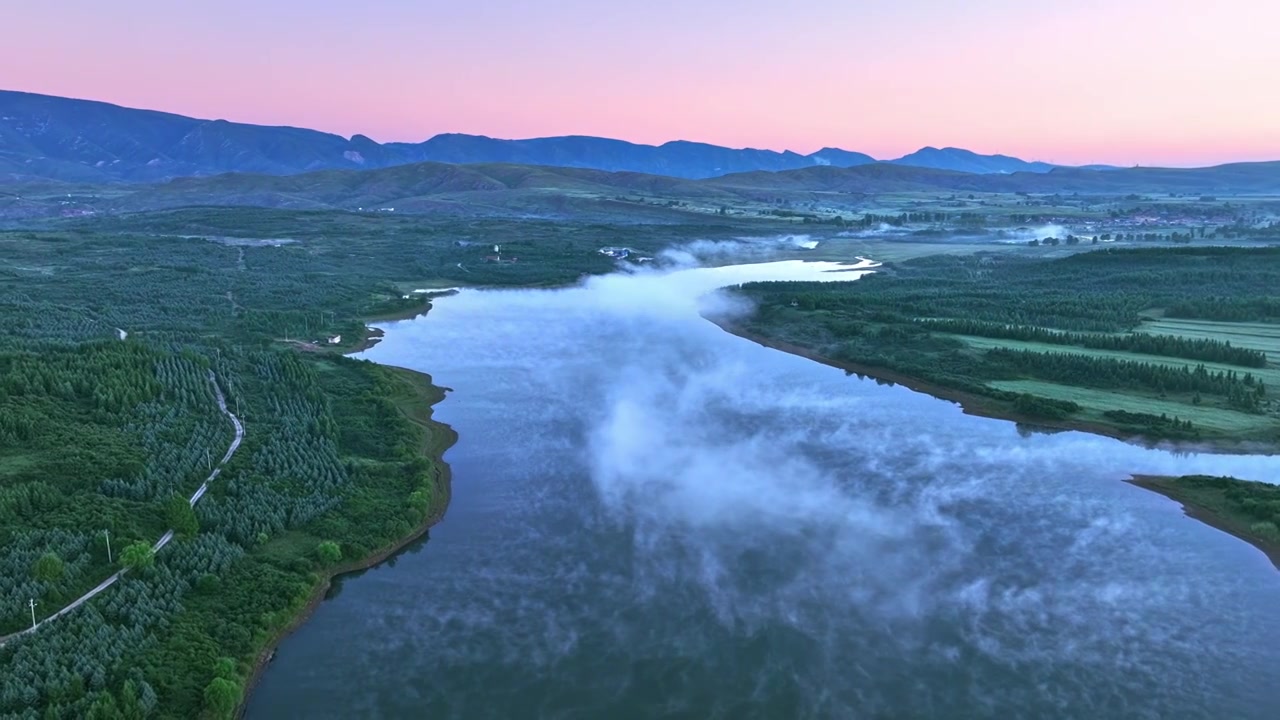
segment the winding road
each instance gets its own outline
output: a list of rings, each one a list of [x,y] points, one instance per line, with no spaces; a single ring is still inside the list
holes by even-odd
[[[228,410],[224,394],[221,390],[212,371],[209,371],[209,380],[214,389],[219,410],[230,419],[234,427],[235,435],[223,458],[189,499],[189,504],[194,507],[207,491],[209,484],[219,476],[222,468],[233,456],[240,446],[244,436],[244,426],[241,420]],[[44,625],[71,612],[108,588],[128,572],[127,567],[116,572],[101,583],[62,609],[38,622],[32,627],[0,638],[0,647],[12,640],[35,631]],[[153,552],[157,552],[171,541],[174,536],[174,530],[170,529],[153,545]]]

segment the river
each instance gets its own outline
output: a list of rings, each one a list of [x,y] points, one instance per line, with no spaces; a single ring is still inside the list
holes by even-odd
[[[363,357],[427,372],[452,391],[435,411],[461,438],[445,457],[453,468],[453,503],[428,542],[373,570],[342,580],[310,620],[285,641],[248,702],[248,718],[1191,718],[1275,718],[1280,707],[1280,575],[1258,549],[1183,516],[1176,503],[1121,482],[1132,473],[1206,472],[1274,480],[1280,458],[1157,451],[1082,433],[1036,434],[909,390],[866,380],[729,335],[698,314],[733,311],[712,288],[758,279],[853,279],[825,264],[791,262],[597,278],[578,288],[536,291],[465,291],[436,301],[429,316],[385,325],[386,337]]]

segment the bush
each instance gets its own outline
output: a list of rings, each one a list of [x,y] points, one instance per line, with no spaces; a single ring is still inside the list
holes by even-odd
[[[1274,522],[1264,521],[1251,524],[1250,529],[1251,533],[1261,538],[1272,541],[1280,541],[1280,529]]]
[[[1030,416],[1051,419],[1064,419],[1081,408],[1074,402],[1058,400],[1037,396],[1027,393],[1021,393],[1014,401],[1014,409],[1018,412]]]
[[[232,680],[221,677],[215,677],[207,686],[203,694],[206,707],[214,717],[223,718],[230,718],[240,700],[242,690],[239,684]]]
[[[37,560],[32,570],[32,574],[35,579],[45,582],[55,582],[61,579],[65,572],[65,567],[63,561],[56,555],[52,553],[46,553]]]
[[[199,531],[199,523],[196,515],[188,500],[180,495],[174,495],[166,503],[166,518],[171,528],[181,537],[191,537]]]
[[[421,512],[426,512],[430,506],[431,502],[431,496],[428,490],[423,489],[419,489],[412,492],[409,497],[409,503],[410,507]]]
[[[318,544],[316,551],[318,557],[322,564],[327,565],[331,565],[339,562],[342,558],[342,553],[340,548],[335,542],[329,541],[325,541]]]
[[[136,570],[148,568],[154,566],[155,554],[151,546],[144,542],[136,542],[126,547],[122,552],[120,556],[122,564],[127,568]]]

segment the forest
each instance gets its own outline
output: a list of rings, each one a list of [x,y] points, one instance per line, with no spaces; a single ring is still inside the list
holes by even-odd
[[[1272,443],[1280,439],[1280,406],[1268,381],[1274,381],[1280,347],[1280,313],[1276,312],[1274,288],[1280,287],[1280,248],[1170,247],[1130,249],[1106,248],[1049,259],[1012,254],[934,255],[889,265],[855,283],[758,283],[740,290],[756,304],[755,314],[739,324],[742,332],[807,348],[873,376],[877,368],[952,391],[980,411],[1025,420],[1045,420],[1151,439],[1257,440]],[[1248,333],[1222,326],[1222,337],[1191,337],[1147,331],[1159,318],[1256,323]],[[1083,403],[1072,387],[1113,391],[1114,404]]]
[[[130,572],[81,608],[0,645],[0,718],[225,718],[235,714],[260,654],[294,619],[326,576],[410,539],[438,515],[447,499],[447,469],[439,458],[452,439],[451,430],[431,422],[429,407],[442,396],[426,376],[343,357],[364,341],[366,319],[423,313],[430,305],[410,289],[455,284],[555,284],[614,267],[595,250],[619,237],[636,249],[659,248],[658,229],[530,221],[518,240],[510,224],[267,210],[197,209],[87,221],[74,220],[39,229],[0,233],[0,639],[52,614],[124,566]],[[234,430],[216,404],[214,382],[247,429],[242,445],[193,509],[186,500],[226,453]],[[521,258],[519,263],[485,263],[495,244]],[[154,554],[150,545],[171,527],[178,537]],[[334,347],[317,341],[336,334],[344,339]]]

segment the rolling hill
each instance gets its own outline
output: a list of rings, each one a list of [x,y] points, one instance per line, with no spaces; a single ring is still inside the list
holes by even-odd
[[[707,212],[748,202],[762,207],[819,201],[831,206],[861,207],[867,197],[889,193],[1006,193],[1108,195],[1149,194],[1213,195],[1225,200],[1234,195],[1280,195],[1280,162],[1235,164],[1201,169],[1140,168],[1109,170],[1057,169],[1045,173],[979,174],[877,163],[847,168],[816,166],[781,172],[756,171],[706,179],[687,179],[640,173],[500,163],[460,164],[424,162],[371,170],[330,169],[289,175],[230,173],[208,177],[179,178],[160,183],[86,186],[30,185],[18,187],[24,195],[0,191],[0,219],[14,221],[26,218],[129,212],[196,206],[232,206],[410,212],[444,212],[470,216],[497,215],[521,217],[652,216],[671,213],[684,206],[696,206]]]
[[[723,189],[870,194],[892,192],[930,191],[1054,194],[1071,193],[1114,195],[1136,193],[1170,193],[1208,195],[1280,195],[1280,161],[1251,163],[1236,163],[1204,168],[1133,168],[1111,169],[1054,168],[1046,172],[987,173],[983,174],[881,163],[850,168],[817,167],[780,173],[746,173],[707,180],[702,183]]]

